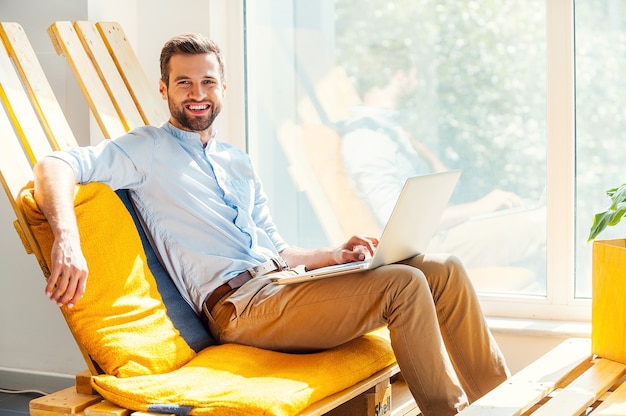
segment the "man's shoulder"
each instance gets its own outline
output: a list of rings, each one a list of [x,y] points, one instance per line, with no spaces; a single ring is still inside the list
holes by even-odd
[[[128,132],[127,135],[142,136],[155,137],[153,136],[159,135],[168,134],[166,130],[161,126],[143,125],[141,126],[135,127]]]
[[[146,146],[151,147],[157,143],[164,142],[158,139],[169,136],[169,133],[164,128],[150,125],[146,125],[133,128],[125,134],[111,141],[122,147],[132,146],[133,148],[138,147],[145,148]]]

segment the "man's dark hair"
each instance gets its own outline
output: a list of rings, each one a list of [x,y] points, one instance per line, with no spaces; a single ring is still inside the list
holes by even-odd
[[[176,36],[167,41],[163,47],[161,52],[160,61],[161,78],[167,87],[169,84],[169,64],[172,56],[176,54],[185,54],[190,55],[211,53],[215,55],[218,61],[221,80],[224,81],[224,64],[221,50],[217,44],[203,35],[195,33],[185,33]]]

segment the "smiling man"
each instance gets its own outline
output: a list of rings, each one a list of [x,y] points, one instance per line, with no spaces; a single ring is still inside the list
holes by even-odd
[[[202,144],[207,145],[213,131],[213,123],[221,110],[221,100],[226,89],[226,83],[222,81],[224,79],[223,68],[220,64],[216,54],[204,54],[200,53],[178,54],[171,55],[169,50],[164,49],[162,56],[162,70],[163,75],[159,83],[161,96],[168,101],[168,105],[171,116],[170,123],[181,130],[195,131],[200,133]],[[199,97],[203,98],[201,102],[195,101]]]
[[[203,317],[215,339],[281,351],[300,352],[332,348],[387,324],[392,345],[403,375],[424,415],[450,416],[506,379],[509,374],[502,355],[490,333],[463,265],[457,258],[444,254],[421,255],[369,271],[291,285],[277,285],[268,275],[275,273],[297,274],[291,267],[303,265],[308,269],[360,260],[371,255],[378,240],[356,235],[335,248],[306,249],[290,246],[282,239],[273,223],[260,181],[247,154],[230,145],[217,140],[213,122],[219,113],[226,88],[222,58],[218,46],[201,35],[183,34],[168,41],[162,50],[160,91],[172,114],[168,122],[159,127],[144,126],[113,140],[106,140],[96,146],[77,148],[49,155],[35,166],[35,198],[47,218],[55,238],[52,249],[51,272],[45,292],[53,302],[70,307],[78,303],[87,287],[88,267],[82,252],[73,206],[74,184],[102,181],[114,189],[126,188],[161,260],[186,301]]]

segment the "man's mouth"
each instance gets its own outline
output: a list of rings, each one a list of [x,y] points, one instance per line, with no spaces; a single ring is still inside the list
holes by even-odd
[[[207,104],[189,104],[185,106],[187,109],[193,112],[202,112],[207,110],[210,106]]]

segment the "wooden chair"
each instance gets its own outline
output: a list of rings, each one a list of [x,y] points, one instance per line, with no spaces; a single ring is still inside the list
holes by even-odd
[[[65,149],[76,146],[76,141],[22,28],[17,23],[0,23],[0,35],[3,45],[0,49],[0,96],[5,110],[0,112],[0,178],[17,217],[14,224],[27,252],[35,255],[46,278],[49,274],[46,254],[32,227],[31,219],[26,216],[22,196],[24,189],[31,186],[33,165],[44,156],[56,149]],[[378,409],[379,414],[419,414],[402,380],[394,382],[394,411],[388,405],[391,395],[390,379],[398,375],[398,368],[394,361],[374,371],[351,386],[332,393],[298,412],[303,415],[373,414]],[[105,400],[94,392],[94,377],[103,372],[91,353],[78,341],[79,346],[89,370],[77,375],[77,386],[31,401],[31,414],[47,416],[69,414],[126,415],[132,412]],[[161,122],[164,113],[156,106],[150,107],[150,99],[136,99],[142,92],[126,92],[132,100],[120,105],[120,99],[112,100],[108,92],[98,95],[89,93],[85,90],[87,98],[96,111],[98,122],[112,136],[136,125]],[[187,340],[184,335],[201,336],[202,325],[195,314],[190,315],[188,306],[177,292],[168,290],[166,295],[157,277],[157,285],[167,309],[167,315],[178,314],[177,318],[170,317],[175,327],[190,345],[201,354],[206,351],[219,354],[222,348],[229,349],[230,345],[212,345],[205,330],[204,339]],[[77,72],[87,74],[94,69],[91,58],[81,61],[76,57],[71,63]],[[127,46],[120,28],[114,24],[101,24],[95,33],[108,33],[106,27],[121,35],[123,48]],[[244,347],[240,357],[254,360],[255,354],[275,353]],[[149,268],[159,267],[153,256],[151,264],[149,252],[152,248],[143,240]],[[97,79],[112,80],[112,74],[104,72],[84,85],[97,85]],[[132,75],[125,75],[124,85],[142,86],[141,81],[132,81]],[[74,25],[56,24],[57,29],[62,27],[75,36]],[[67,47],[80,46],[64,38],[62,42]],[[323,375],[327,369],[317,367],[316,371]],[[77,23],[75,27],[90,26],[86,23]],[[114,43],[108,47],[120,52]],[[206,382],[219,384],[219,379]],[[309,354],[298,359],[308,360]],[[329,367],[329,382],[333,373]],[[132,60],[133,53],[124,57]],[[123,90],[120,83],[114,88]],[[184,329],[189,324],[194,330]],[[136,70],[140,67],[130,64]],[[147,104],[142,107],[137,102]],[[119,197],[124,200],[123,192]]]

